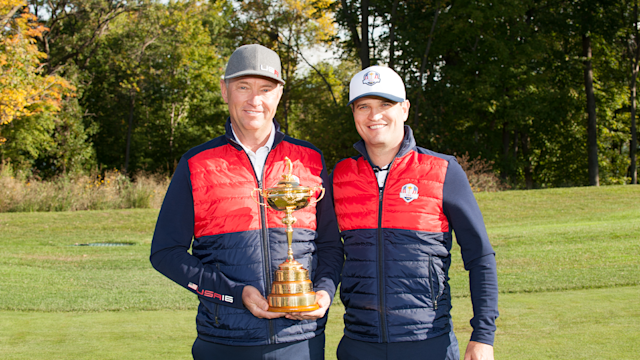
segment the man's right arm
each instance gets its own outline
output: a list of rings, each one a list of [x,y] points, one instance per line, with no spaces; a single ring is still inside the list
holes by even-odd
[[[230,280],[213,266],[203,264],[199,259],[188,252],[194,235],[195,216],[188,161],[183,157],[180,161],[173,177],[162,205],[156,226],[152,242],[150,260],[154,268],[170,279],[199,296],[219,304],[240,308],[244,308],[242,296],[245,285]]]

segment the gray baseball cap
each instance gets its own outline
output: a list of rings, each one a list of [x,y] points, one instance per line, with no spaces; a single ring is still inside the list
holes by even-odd
[[[224,77],[225,80],[243,76],[252,75],[261,76],[273,79],[283,84],[286,83],[282,80],[281,73],[281,62],[277,53],[261,45],[255,44],[244,45],[236,49],[231,56],[228,61]]]

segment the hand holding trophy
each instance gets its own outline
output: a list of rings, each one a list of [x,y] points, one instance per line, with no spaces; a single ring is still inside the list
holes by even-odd
[[[313,289],[313,285],[310,279],[308,270],[302,268],[301,264],[293,258],[292,243],[293,225],[297,220],[292,215],[293,211],[302,209],[309,205],[313,196],[320,190],[320,194],[314,201],[319,201],[323,198],[325,190],[322,186],[312,187],[300,186],[299,182],[292,174],[292,163],[289,158],[285,157],[288,173],[283,174],[276,187],[264,189],[256,188],[251,193],[253,200],[264,206],[269,205],[273,210],[285,212],[285,216],[281,222],[287,226],[286,232],[288,243],[288,257],[275,272],[275,280],[272,284],[271,294],[267,297],[270,312],[299,312],[312,311],[320,308],[316,302],[316,295]],[[266,204],[259,201],[253,196],[256,191],[266,200]]]

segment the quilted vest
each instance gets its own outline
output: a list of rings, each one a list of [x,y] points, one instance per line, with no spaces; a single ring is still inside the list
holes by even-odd
[[[346,256],[340,294],[345,307],[345,335],[356,340],[381,343],[424,340],[449,332],[450,298],[447,273],[450,263],[451,234],[448,220],[443,211],[443,187],[449,161],[418,151],[416,147],[395,158],[390,167],[383,189],[380,190],[371,164],[362,156],[346,159],[337,164],[333,174],[334,204]]]
[[[266,188],[275,186],[285,171],[285,155],[293,162],[293,172],[304,186],[317,186],[322,184],[321,173],[323,169],[321,154],[316,150],[290,142],[286,138],[274,145],[266,160],[262,183],[258,182],[249,158],[239,145],[224,140],[221,145],[201,151],[188,160],[192,190],[195,216],[194,239],[192,253],[207,266],[216,267],[223,275],[234,281],[254,286],[266,297],[269,293],[274,272],[287,257],[286,227],[281,221],[285,214],[259,205],[251,198],[252,190],[257,187]],[[248,310],[219,305],[200,296],[199,310],[196,320],[199,337],[207,341],[230,345],[261,345],[302,340],[314,337],[314,333],[325,325],[314,321],[296,321],[283,318],[269,320],[256,318]],[[316,208],[314,204],[296,212],[292,247],[296,258],[312,275],[317,263],[315,254],[316,220]]]

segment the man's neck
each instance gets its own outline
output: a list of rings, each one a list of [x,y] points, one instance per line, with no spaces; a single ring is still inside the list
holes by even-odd
[[[247,148],[255,153],[259,148],[265,146],[269,139],[272,129],[271,127],[263,134],[264,131],[248,132],[244,133],[239,129],[232,125],[234,133],[238,141]]]
[[[396,147],[390,148],[385,147],[383,148],[371,146],[365,144],[369,158],[373,165],[380,167],[383,167],[387,165],[392,162],[395,157],[400,149],[402,143],[399,143]]]

